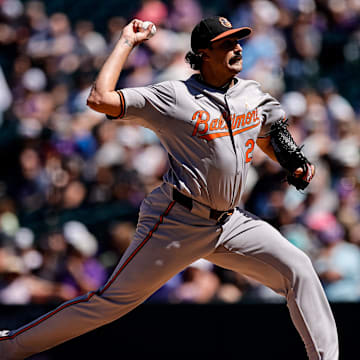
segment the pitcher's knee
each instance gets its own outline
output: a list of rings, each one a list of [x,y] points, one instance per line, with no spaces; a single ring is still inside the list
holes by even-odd
[[[296,282],[303,281],[301,282],[307,281],[311,281],[318,276],[317,275],[314,269],[313,265],[309,256],[300,250],[291,258],[292,262],[290,267],[292,278],[292,285],[294,286]]]

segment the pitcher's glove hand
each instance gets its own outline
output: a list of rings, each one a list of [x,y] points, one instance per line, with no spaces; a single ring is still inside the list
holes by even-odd
[[[287,128],[287,121],[277,121],[271,126],[270,135],[270,140],[277,159],[281,166],[286,169],[288,173],[287,178],[288,183],[296,187],[297,190],[304,190],[309,184],[315,173],[315,168],[307,159],[292,137]]]
[[[306,159],[300,151],[299,158],[300,162],[299,160],[299,165],[296,170],[288,175],[287,175],[286,179],[288,183],[296,187],[297,190],[304,190],[309,184],[315,173],[315,169],[313,165]],[[303,157],[303,159],[300,158]]]

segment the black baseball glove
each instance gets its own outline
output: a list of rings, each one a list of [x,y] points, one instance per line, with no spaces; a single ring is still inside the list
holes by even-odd
[[[270,133],[270,140],[275,154],[278,161],[283,168],[287,170],[288,174],[286,178],[289,184],[295,186],[297,190],[303,190],[307,187],[313,176],[312,167],[310,163],[302,152],[300,147],[298,147],[287,128],[289,122],[287,121],[278,121],[271,126]],[[302,168],[302,173],[297,174],[297,169]]]

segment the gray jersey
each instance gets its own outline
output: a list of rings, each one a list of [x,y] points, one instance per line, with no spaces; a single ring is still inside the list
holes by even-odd
[[[267,135],[271,125],[274,121],[284,118],[285,114],[278,101],[266,93],[262,92],[257,82],[237,78],[237,83],[226,91],[215,89],[200,82],[196,74],[185,81],[168,81],[145,87],[122,89],[120,95],[125,104],[124,119],[130,119],[143,126],[150,128],[156,133],[169,155],[170,169],[164,177],[165,181],[193,199],[218,210],[225,210],[239,205],[251,161],[256,139]]]

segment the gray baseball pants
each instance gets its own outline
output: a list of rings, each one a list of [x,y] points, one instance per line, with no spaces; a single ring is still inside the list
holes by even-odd
[[[205,258],[222,267],[236,271],[253,278],[269,287],[286,298],[292,321],[301,336],[310,360],[338,360],[338,341],[335,321],[319,280],[308,257],[290,243],[275,229],[265,222],[238,208],[224,225],[217,224],[215,220],[209,219],[209,209],[195,202],[191,212],[183,206],[172,199],[172,188],[164,183],[160,188],[155,189],[142,203],[137,230],[134,239],[106,284],[98,290],[64,303],[53,311],[18,329],[11,331],[9,335],[0,339],[0,359],[5,360],[23,359],[33,354],[40,352],[120,318],[140,304],[172,277],[198,258]]]

